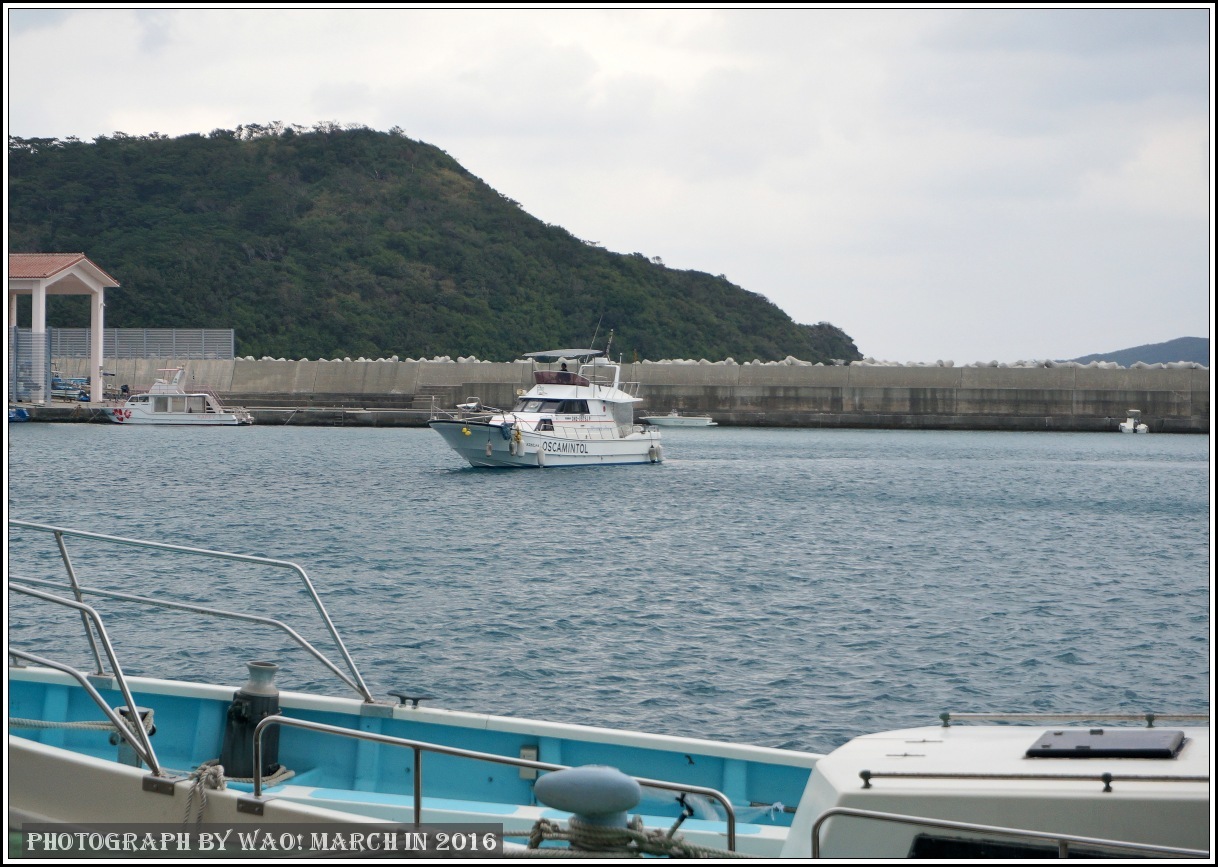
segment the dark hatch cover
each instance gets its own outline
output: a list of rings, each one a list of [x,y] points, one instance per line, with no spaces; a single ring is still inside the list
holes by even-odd
[[[1184,732],[1179,730],[1139,729],[1067,729],[1045,731],[1026,752],[1026,757],[1061,758],[1132,758],[1171,759],[1178,754],[1184,743]]]

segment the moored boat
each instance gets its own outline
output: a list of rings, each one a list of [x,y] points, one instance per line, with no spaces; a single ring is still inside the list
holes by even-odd
[[[512,467],[519,468],[659,463],[664,459],[660,433],[633,422],[637,383],[622,383],[619,365],[602,358],[603,351],[588,349],[564,349],[526,354],[534,364],[532,388],[519,397],[510,411],[483,406],[475,397],[457,406],[457,412],[438,414],[429,421],[429,426],[474,467]],[[577,372],[568,370],[568,360],[580,363]]]
[[[51,392],[53,398],[64,400],[88,402],[89,378],[62,378],[57,372],[52,371]]]
[[[182,384],[185,376],[185,368],[170,368],[158,372],[174,375],[157,379],[147,392],[132,394],[122,402],[104,407],[105,414],[112,422],[137,425],[240,425],[253,423],[253,416],[242,408],[225,408],[214,393],[209,390],[186,391]]]
[[[703,427],[716,425],[712,418],[701,416],[685,416],[680,414],[678,410],[672,409],[667,415],[657,416],[646,416],[641,418],[642,422],[649,425],[675,427]]]
[[[10,575],[9,810],[14,823],[63,822],[85,827],[122,822],[230,825],[293,823],[318,829],[417,822],[502,826],[509,839],[561,839],[584,826],[576,808],[541,782],[574,766],[610,766],[635,779],[639,797],[619,801],[641,820],[622,829],[628,845],[659,839],[636,828],[675,832],[669,854],[690,855],[723,850],[761,857],[849,857],[1024,857],[1064,846],[1078,853],[1206,855],[1209,820],[1209,727],[1163,728],[1166,717],[1142,719],[1153,727],[1105,727],[1102,715],[1026,720],[1035,726],[961,724],[956,714],[936,726],[859,737],[827,755],[423,707],[418,692],[392,691],[395,702],[375,699],[304,569],[287,561],[138,540],[9,520],[10,545],[24,549],[41,541],[62,560],[63,574],[53,578],[49,558],[21,557],[39,575]],[[277,630],[296,643],[300,657],[326,669],[351,697],[278,690],[273,663],[253,662],[245,687],[125,675],[99,608],[106,600],[255,623],[263,635],[224,634],[231,646],[248,639],[250,656],[262,660],[266,631]],[[297,624],[165,598],[160,579],[152,595],[91,586],[72,548],[101,545],[107,576],[181,572],[183,559],[201,558],[219,586],[229,580],[223,567],[262,569],[298,582],[316,613],[324,644]],[[43,635],[35,635],[36,653],[16,642],[55,609],[81,616],[93,650],[93,670],[84,671],[53,657]],[[140,570],[123,569],[122,553],[131,555]],[[154,675],[157,655],[140,663]]]
[[[1149,432],[1149,427],[1141,421],[1141,414],[1140,410],[1130,409],[1126,420],[1119,425],[1119,431],[1123,433],[1132,433],[1143,434]]]

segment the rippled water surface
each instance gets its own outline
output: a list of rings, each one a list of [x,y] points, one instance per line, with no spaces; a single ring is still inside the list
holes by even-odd
[[[443,707],[825,751],[864,731],[935,722],[939,711],[1208,711],[1210,668],[1209,443],[1204,436],[717,429],[666,431],[665,463],[657,466],[503,471],[470,469],[428,429],[296,428],[183,429],[30,423],[9,426],[9,517],[105,533],[293,560],[306,568],[374,692],[408,688],[429,693]],[[279,660],[281,684],[330,689],[324,671],[268,630],[163,610],[150,616],[107,602],[107,622],[128,672],[242,683],[245,659]],[[69,551],[84,584],[285,618],[329,649],[297,586],[282,575],[194,560],[171,568],[160,555],[69,541]],[[8,617],[13,644],[87,664],[79,617],[19,599]],[[13,530],[9,566],[19,576],[63,573],[53,543]]]

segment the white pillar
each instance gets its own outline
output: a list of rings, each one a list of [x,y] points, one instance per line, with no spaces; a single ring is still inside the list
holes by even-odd
[[[40,280],[34,287],[32,294],[32,310],[31,331],[40,334],[46,334],[46,289],[45,282]]]
[[[90,402],[97,403],[104,399],[103,364],[104,332],[104,287],[99,287],[91,296],[91,335],[90,368],[91,372],[90,389]]]
[[[39,280],[34,287],[32,294],[32,308],[31,341],[35,350],[31,357],[31,373],[34,382],[39,383],[39,398],[36,402],[46,405],[50,402],[51,396],[47,388],[49,373],[46,366],[46,286],[44,281]]]
[[[10,328],[18,326],[18,316],[17,293],[10,291],[9,296],[8,327]]]

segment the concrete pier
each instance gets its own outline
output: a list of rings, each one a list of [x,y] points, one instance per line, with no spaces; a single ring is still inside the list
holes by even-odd
[[[1115,431],[1130,409],[1139,409],[1152,432],[1209,433],[1211,386],[1209,369],[1199,368],[991,367],[932,367],[644,363],[623,364],[622,380],[639,383],[639,416],[677,409],[686,414],[709,415],[722,425],[760,426],[993,430]],[[106,360],[107,387],[147,388],[165,368],[186,367],[188,384],[212,387],[224,403],[248,408],[259,424],[301,424],[343,426],[423,426],[435,409],[447,410],[475,395],[486,405],[510,408],[518,394],[532,386],[531,365],[522,363],[404,361],[140,360]],[[31,407],[34,420],[90,421],[97,413],[65,404],[43,409]],[[64,377],[87,376],[86,360],[59,359],[55,366]]]

